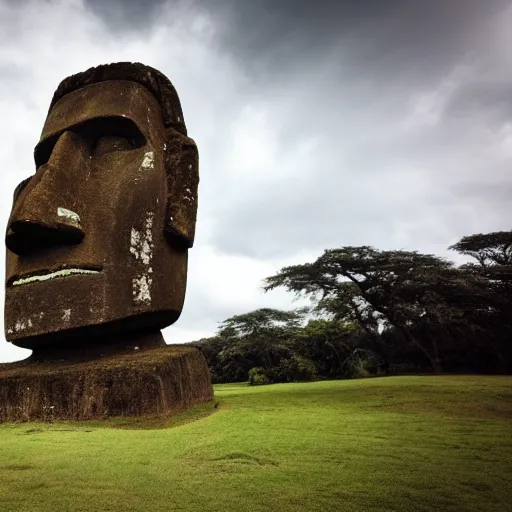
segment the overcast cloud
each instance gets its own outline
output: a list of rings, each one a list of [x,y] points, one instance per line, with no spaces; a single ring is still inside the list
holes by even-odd
[[[453,258],[446,248],[466,234],[511,229],[509,216],[512,193],[512,65],[512,0],[461,0],[257,1],[211,0],[154,2],[89,0],[0,2],[0,77],[1,129],[0,221],[5,228],[16,183],[34,172],[32,150],[38,139],[54,89],[63,78],[97,64],[127,60],[139,61],[162,70],[174,83],[180,96],[189,133],[199,145],[201,176],[197,240],[190,254],[189,284],[184,312],[176,325],[164,331],[167,342],[183,342],[214,334],[219,322],[232,315],[267,306],[285,308],[296,306],[284,291],[262,294],[260,281],[285,265],[314,260],[326,248],[365,244],[380,248],[415,249]],[[0,362],[25,357],[28,352],[1,342]]]

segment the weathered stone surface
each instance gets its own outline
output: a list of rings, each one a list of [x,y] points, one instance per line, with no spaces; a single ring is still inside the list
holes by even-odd
[[[5,331],[7,341],[34,351],[28,361],[0,366],[0,421],[103,418],[113,416],[165,415],[213,398],[209,370],[202,353],[189,347],[166,346],[160,330],[176,321],[181,313],[186,292],[188,250],[194,245],[199,177],[197,146],[188,136],[179,99],[171,82],[160,72],[143,64],[123,62],[95,67],[64,79],[55,91],[40,139],[34,151],[36,171],[16,188],[6,234]]]
[[[110,332],[161,329],[175,322],[181,313],[186,289],[188,251],[194,243],[199,178],[197,148],[194,141],[188,137],[178,96],[170,81],[158,71],[141,64],[119,63],[93,68],[63,80],[55,94],[35,153],[36,173],[17,187],[6,235],[7,254],[6,273],[5,327],[7,340],[19,346],[32,349],[42,345],[92,336],[91,327],[105,335]]]
[[[209,372],[203,355],[195,348],[176,345],[108,356],[83,362],[22,362],[0,365],[0,421],[49,421],[57,419],[79,420],[98,419],[115,416],[170,415],[195,404],[212,400],[213,393]]]

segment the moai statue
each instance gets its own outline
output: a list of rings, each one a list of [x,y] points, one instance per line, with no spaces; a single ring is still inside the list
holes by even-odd
[[[64,79],[55,92],[41,136],[34,152],[36,172],[17,187],[6,233],[7,256],[6,273],[5,330],[7,340],[18,346],[31,349],[39,356],[58,350],[68,353],[78,350],[105,351],[107,346],[164,344],[159,330],[178,320],[184,301],[187,273],[187,252],[193,245],[197,210],[198,154],[195,142],[188,137],[179,98],[171,82],[157,70],[141,64],[117,63],[94,68]]]
[[[36,172],[17,187],[6,233],[7,258],[6,267],[5,331],[8,342],[33,350],[26,361],[0,365],[0,421],[104,418],[115,416],[168,415],[214,397],[207,364],[202,352],[190,346],[165,344],[160,330],[178,320],[184,303],[187,274],[187,255],[194,241],[197,206],[198,156],[196,145],[187,133],[177,92],[169,80],[158,71],[141,64],[121,63],[99,66],[65,79],[55,92],[40,140],[34,151]]]

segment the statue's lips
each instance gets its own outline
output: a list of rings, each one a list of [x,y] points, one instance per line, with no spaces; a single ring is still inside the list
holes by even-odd
[[[24,285],[32,283],[45,281],[53,279],[73,276],[97,274],[102,272],[102,266],[74,267],[69,266],[64,268],[42,270],[40,271],[28,273],[24,275],[17,275],[12,277],[6,285],[12,287]]]

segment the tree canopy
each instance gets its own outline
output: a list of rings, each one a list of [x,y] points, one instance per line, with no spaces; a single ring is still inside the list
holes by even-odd
[[[380,250],[371,246],[348,246],[326,250],[313,262],[285,267],[262,282],[265,292],[281,287],[295,295],[310,298],[311,307],[288,311],[264,308],[231,317],[221,322],[217,336],[196,343],[209,357],[210,367],[219,381],[255,379],[264,382],[314,378],[341,378],[395,370],[404,368],[425,370],[425,364],[435,373],[446,369],[494,369],[510,372],[511,360],[510,343],[512,324],[512,231],[466,236],[449,248],[470,259],[458,267],[452,262],[435,255],[403,250]]]

